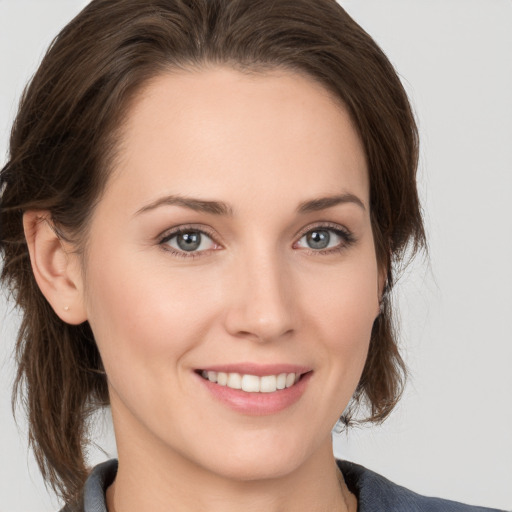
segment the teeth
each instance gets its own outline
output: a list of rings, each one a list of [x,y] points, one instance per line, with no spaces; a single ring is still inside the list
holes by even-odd
[[[290,387],[291,386],[295,383],[295,377],[296,377],[294,373],[289,373],[291,374],[287,374],[286,379],[286,388]]]
[[[260,380],[261,379],[256,376],[250,375],[243,375],[242,378],[242,390],[248,392],[259,392],[260,390]]]
[[[273,392],[277,390],[277,377],[272,375],[270,376],[265,376],[261,377],[260,382],[260,391],[266,393],[268,393]]]
[[[210,371],[202,371],[201,375],[211,382],[234,389],[240,389],[246,392],[256,392],[269,393],[288,388],[292,386],[300,380],[300,373],[282,373],[278,375],[270,375],[260,377],[248,374],[230,373]]]
[[[227,382],[227,386],[233,389],[241,389],[242,387],[242,379],[240,375],[241,374],[233,373],[229,373],[228,376]]]

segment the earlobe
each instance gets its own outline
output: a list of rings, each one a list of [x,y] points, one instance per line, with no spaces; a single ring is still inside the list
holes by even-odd
[[[49,212],[45,211],[28,211],[23,214],[23,225],[33,271],[38,286],[58,316],[65,322],[71,324],[79,324],[88,319],[84,305],[82,279],[77,256],[71,252],[66,243],[61,240],[53,226]]]

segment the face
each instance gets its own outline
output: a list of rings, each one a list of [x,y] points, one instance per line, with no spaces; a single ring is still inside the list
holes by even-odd
[[[165,458],[231,478],[251,479],[281,476],[311,461],[330,448],[330,431],[356,388],[366,358],[372,325],[378,312],[379,278],[369,214],[369,185],[363,149],[346,111],[319,85],[306,77],[283,71],[249,75],[225,68],[162,75],[143,90],[128,115],[114,172],[92,218],[85,269],[85,308],[107,371],[119,456]]]

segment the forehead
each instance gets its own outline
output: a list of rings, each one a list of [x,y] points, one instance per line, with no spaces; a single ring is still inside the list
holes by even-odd
[[[194,196],[203,191],[209,195],[225,195],[232,192],[271,195],[274,190],[277,198],[285,187],[292,195],[295,189],[307,197],[336,192],[357,192],[366,203],[368,196],[368,180],[365,157],[361,142],[345,107],[324,87],[310,78],[291,71],[279,70],[246,74],[223,66],[202,70],[171,72],[159,76],[146,85],[134,101],[122,129],[120,150],[113,181],[132,189],[136,196],[153,195],[157,192],[177,193]],[[125,189],[125,200],[134,194]]]

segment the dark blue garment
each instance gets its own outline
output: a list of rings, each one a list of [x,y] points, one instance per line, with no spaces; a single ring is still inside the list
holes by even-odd
[[[505,512],[490,508],[472,506],[448,500],[422,496],[401,486],[393,483],[382,476],[354,463],[343,461],[338,461],[338,465],[351,492],[357,496],[358,502],[358,512]]]
[[[351,492],[357,496],[358,502],[358,512],[505,512],[494,509],[471,506],[452,501],[421,496],[405,488],[395,484],[383,477],[359,465],[345,461],[338,461],[338,465]],[[61,512],[81,511],[86,512],[107,512],[105,497],[105,492],[108,486],[114,481],[117,470],[117,460],[113,459],[95,467],[85,485],[83,495],[83,504],[73,507],[69,506],[64,508]]]

